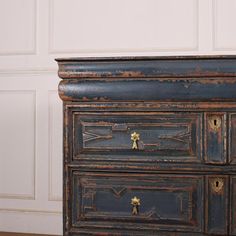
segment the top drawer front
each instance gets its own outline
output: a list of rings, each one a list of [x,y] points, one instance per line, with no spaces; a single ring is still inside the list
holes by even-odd
[[[201,114],[195,113],[119,113],[100,114],[98,113],[74,113],[73,119],[74,141],[73,147],[74,155],[74,159],[84,159],[93,157],[97,159],[106,160],[141,161],[163,160],[168,161],[189,161],[200,162],[202,154],[202,138],[201,129],[202,118]],[[139,140],[134,138],[138,136]]]

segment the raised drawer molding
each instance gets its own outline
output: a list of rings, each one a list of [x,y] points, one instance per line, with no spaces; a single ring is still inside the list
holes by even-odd
[[[109,58],[71,58],[57,59],[61,81],[59,85],[59,96],[63,100],[64,118],[64,174],[63,215],[65,236],[90,235],[140,235],[179,236],[236,235],[236,180],[236,56],[183,56],[181,57],[131,57]]]

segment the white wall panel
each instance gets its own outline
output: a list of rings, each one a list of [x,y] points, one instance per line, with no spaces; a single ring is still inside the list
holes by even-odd
[[[7,211],[0,211],[0,221],[3,226],[4,224],[4,230],[5,232],[12,231],[12,229],[18,229],[19,232],[33,233],[37,232],[41,234],[50,234],[62,235],[62,215],[61,213],[53,212],[48,212],[26,211],[11,211],[5,210]]]
[[[214,13],[213,18],[214,16],[213,29],[214,34],[213,37],[213,48],[216,50],[223,50],[221,51],[227,50],[231,51],[236,50],[236,1],[234,0],[225,0],[227,1],[219,0],[213,0],[213,9]]]
[[[0,0],[0,45],[0,55],[28,54],[36,53],[36,0]]]
[[[1,109],[0,124],[0,142],[1,146],[0,151],[0,197],[5,198],[13,198],[34,199],[35,187],[35,91],[0,91],[0,105]]]
[[[88,0],[71,0],[69,5],[67,0],[50,0],[50,52],[55,53],[81,52],[128,51],[177,51],[196,50],[198,45],[198,0],[180,0],[176,1],[170,0],[119,0],[102,0],[98,1]],[[69,11],[69,15],[64,13]]]
[[[50,151],[54,149],[62,156],[61,144],[62,136],[62,125],[57,124],[57,120],[62,120],[61,103],[56,92],[59,79],[55,73],[34,73],[32,72],[24,74],[11,73],[0,74],[1,87],[0,94],[0,105],[1,109],[0,124],[0,211],[0,231],[25,232],[55,234],[62,234],[62,220],[61,216],[62,208],[61,195],[61,180],[59,176],[61,170],[54,161],[55,153],[53,150],[51,159],[49,155]],[[49,226],[41,228],[43,220],[51,222]],[[49,191],[50,184],[52,190],[50,196]],[[53,159],[51,166],[49,160]],[[50,139],[52,142],[52,148],[50,145]],[[52,112],[52,117],[48,114]],[[58,132],[53,130],[58,128]],[[32,154],[26,152],[30,150]],[[49,196],[53,198],[51,202]],[[52,171],[48,171],[51,167]],[[2,155],[3,151],[6,154]]]
[[[49,200],[52,201],[61,201],[62,199],[62,143],[62,124],[63,126],[62,117],[62,102],[58,99],[58,95],[57,91],[50,91],[49,94]]]

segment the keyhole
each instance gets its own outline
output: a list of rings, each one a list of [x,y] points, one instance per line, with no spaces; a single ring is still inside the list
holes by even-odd
[[[214,126],[217,126],[217,121],[218,120],[214,119]]]
[[[224,184],[223,180],[221,179],[214,179],[212,183],[211,183],[213,191],[216,193],[220,193],[222,191]]]

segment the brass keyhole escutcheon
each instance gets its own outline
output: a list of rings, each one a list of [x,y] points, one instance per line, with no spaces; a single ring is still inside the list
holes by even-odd
[[[224,180],[220,178],[216,178],[212,180],[211,183],[211,187],[213,191],[213,192],[218,193],[222,192],[224,185]]]
[[[139,209],[140,203],[141,205],[140,199],[135,196],[135,197],[131,199],[132,211],[132,215],[138,215],[139,213]]]
[[[221,126],[221,118],[218,116],[212,116],[209,120],[209,125],[212,130],[216,132],[217,130],[218,132],[218,130]]]
[[[138,143],[137,143],[140,138],[140,135],[138,133],[134,132],[131,134],[131,140],[133,141],[132,148],[133,149],[138,149]]]

